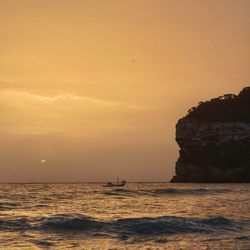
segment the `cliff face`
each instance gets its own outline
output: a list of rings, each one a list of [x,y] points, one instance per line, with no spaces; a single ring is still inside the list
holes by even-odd
[[[176,126],[176,140],[180,148],[180,156],[176,163],[176,174],[171,181],[174,182],[250,182],[250,103],[250,88],[246,88],[237,96],[232,95],[226,99],[226,104],[220,102],[225,102],[225,97],[220,97],[205,103],[205,109],[199,106],[190,110],[187,116],[179,120]],[[243,103],[239,96],[243,93],[244,92],[245,101]],[[228,111],[227,115],[219,109],[221,107]],[[206,119],[206,114],[202,114],[203,110],[207,110],[209,114]],[[225,108],[229,104],[229,111]],[[218,114],[222,113],[223,119]],[[237,113],[237,107],[241,109]],[[215,104],[217,102],[217,110]],[[233,112],[231,107],[234,107]],[[203,105],[204,103],[199,104]]]

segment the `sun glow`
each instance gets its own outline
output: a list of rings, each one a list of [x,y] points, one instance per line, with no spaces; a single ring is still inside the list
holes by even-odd
[[[93,1],[65,0],[0,0],[0,140],[5,143],[0,144],[0,156],[2,163],[0,181],[97,180],[118,175],[133,181],[161,181],[170,179],[173,175],[175,162],[178,156],[178,147],[175,142],[175,125],[178,119],[184,116],[189,108],[195,106],[198,102],[227,93],[237,93],[249,83],[250,1],[238,0],[205,1],[131,0],[122,1],[110,0]],[[44,156],[49,157],[50,168],[38,168],[34,173],[34,167]]]

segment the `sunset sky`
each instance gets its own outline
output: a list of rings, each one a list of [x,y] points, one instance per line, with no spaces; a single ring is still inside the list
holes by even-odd
[[[117,175],[130,181],[168,181],[174,173],[175,162],[178,157],[178,147],[175,142],[175,125],[178,119],[185,115],[188,109],[200,101],[228,93],[237,93],[245,86],[250,86],[250,0],[244,0],[79,0],[0,0],[0,160],[0,182],[93,181],[106,181],[116,179]]]

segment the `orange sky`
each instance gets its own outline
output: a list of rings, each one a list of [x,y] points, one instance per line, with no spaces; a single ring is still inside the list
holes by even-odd
[[[0,152],[1,166],[0,181],[27,181],[31,182],[52,181],[103,181],[115,179],[117,175],[131,181],[167,181],[173,175],[175,162],[178,156],[178,148],[174,140],[175,124],[178,119],[186,114],[187,110],[201,101],[227,93],[237,93],[245,86],[249,85],[250,41],[250,0],[185,0],[181,1],[153,0],[0,0],[0,141]]]

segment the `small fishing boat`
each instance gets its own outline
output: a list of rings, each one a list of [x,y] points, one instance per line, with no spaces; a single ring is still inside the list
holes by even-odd
[[[105,187],[118,187],[125,186],[126,182],[126,180],[121,180],[120,182],[118,177],[116,182],[108,182],[104,185],[102,186]]]

